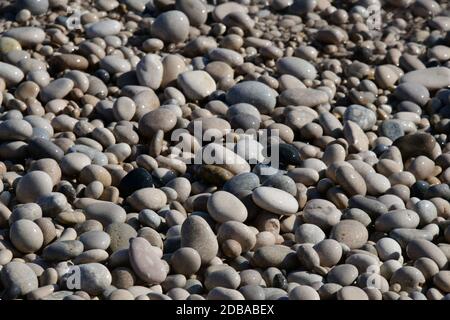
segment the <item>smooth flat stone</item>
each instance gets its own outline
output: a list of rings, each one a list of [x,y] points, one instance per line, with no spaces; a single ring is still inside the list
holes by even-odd
[[[192,100],[201,100],[207,97],[216,90],[216,84],[214,80],[207,72],[199,70],[194,71],[188,71],[183,73],[179,75],[177,81],[186,97]]]
[[[64,98],[73,88],[74,87],[74,83],[71,79],[65,78],[59,78],[49,83],[41,92],[41,98],[45,101],[47,102],[51,100]]]
[[[242,103],[246,103],[250,104],[254,106],[258,109],[260,113],[265,114],[269,114],[275,107],[276,103],[276,99],[277,93],[272,89],[266,85],[260,82],[254,81],[245,81],[235,85],[227,92],[226,97],[227,102],[231,105]]]
[[[307,88],[291,88],[293,89],[288,89],[282,92],[279,98],[280,103],[284,105],[290,105],[299,106],[312,107],[327,103],[329,99],[328,95],[324,91],[315,89]]]
[[[97,37],[103,38],[108,36],[117,35],[120,31],[122,27],[121,23],[117,21],[109,19],[105,19],[94,23],[89,25],[86,30],[86,34],[88,38],[92,38]]]
[[[220,223],[223,223],[229,221],[233,221],[244,222],[247,218],[248,213],[246,208],[244,205],[237,197],[230,193],[225,191],[217,191],[209,197],[207,205],[208,211],[213,219]]]
[[[21,69],[18,68],[10,64],[2,62],[0,62],[0,78],[3,78],[8,86],[12,86],[17,84],[22,81],[23,77],[24,79],[24,74]]]
[[[298,203],[296,199],[290,194],[282,190],[270,187],[259,187],[254,189],[252,194],[252,198],[256,205],[270,212],[281,215],[288,215],[295,214],[298,210]]]
[[[296,77],[301,80],[308,79],[315,79],[317,76],[317,72],[315,68],[312,64],[305,60],[300,58],[294,57],[285,57],[278,60],[276,64],[277,69],[279,73],[284,74],[288,74]]]
[[[437,90],[443,88],[447,88],[450,84],[450,69],[445,67],[434,67],[425,69],[412,71],[406,74],[400,78],[400,83],[413,82],[418,83],[424,86],[430,90]]]
[[[396,87],[394,94],[400,101],[410,101],[415,103],[420,106],[424,106],[428,101],[430,99],[430,95],[426,87],[418,83],[411,82],[407,82],[401,84]]]
[[[15,39],[24,47],[33,47],[38,44],[41,44],[45,39],[46,34],[41,28],[35,27],[20,27],[14,28],[9,30],[4,33],[4,36],[10,37]]]
[[[118,205],[108,202],[99,202],[97,203],[93,203],[87,206],[85,210],[85,214],[87,219],[97,220],[105,226],[115,222],[125,222],[126,217],[126,213],[124,209]]]

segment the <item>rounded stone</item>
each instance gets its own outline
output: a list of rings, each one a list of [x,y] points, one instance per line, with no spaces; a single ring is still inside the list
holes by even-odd
[[[107,267],[99,263],[88,263],[79,265],[80,279],[80,289],[93,296],[98,295],[108,288],[111,284],[112,280],[112,276]]]
[[[214,80],[207,72],[200,70],[196,70],[194,71],[187,71],[180,74],[177,79],[177,83],[181,88],[186,97],[192,100],[201,100],[207,97],[216,90],[216,84]]]
[[[328,272],[327,277],[327,281],[330,283],[336,283],[342,286],[348,286],[352,284],[356,279],[358,276],[358,269],[354,266],[350,264],[342,264],[334,267]]]
[[[366,228],[363,224],[358,221],[354,220],[342,220],[331,229],[330,238],[334,239],[337,241],[346,245],[351,249],[357,249],[363,246],[367,242],[368,238],[368,232]]]
[[[11,225],[9,232],[11,241],[16,249],[24,253],[32,253],[38,251],[42,247],[44,239],[43,234],[41,230],[37,224],[30,220],[22,219],[15,222]]]
[[[41,28],[37,27],[19,27],[10,29],[3,34],[4,36],[16,39],[23,47],[33,47],[38,44],[40,44],[45,40],[46,34]]]
[[[158,15],[151,27],[151,34],[155,37],[169,43],[177,43],[185,41],[187,39],[189,30],[189,20],[187,16],[181,11],[175,10],[170,10]]]
[[[374,126],[377,119],[376,114],[371,110],[362,106],[358,105],[351,105],[346,108],[343,116],[344,122],[349,120],[354,122],[360,126],[365,132],[370,129]]]
[[[201,258],[202,265],[208,263],[215,258],[218,252],[218,243],[215,235],[208,223],[200,216],[193,216],[191,215],[184,221],[181,227],[181,247],[189,247],[195,249],[199,254]]]
[[[54,261],[64,261],[69,260],[75,258],[80,255],[84,251],[84,247],[82,242],[77,240],[60,240],[53,243],[44,248],[42,256],[45,260]]]
[[[51,178],[46,172],[42,171],[31,171],[23,176],[19,181],[16,188],[16,196],[18,201],[22,203],[36,202],[37,198],[48,195],[52,192],[53,187],[53,183]]]
[[[34,271],[26,263],[14,262],[10,262],[3,267],[0,275],[3,286],[10,298],[14,298],[25,295],[39,287],[38,279]]]
[[[245,206],[237,197],[230,193],[225,191],[217,191],[211,195],[208,199],[207,205],[208,211],[213,219],[220,223],[223,223],[229,221],[237,221],[242,222],[246,220],[248,215],[247,210]]]
[[[137,232],[133,227],[125,223],[115,222],[110,224],[105,228],[105,232],[106,232],[110,241],[109,248],[114,252],[124,249],[126,249],[129,247],[130,239],[137,237]]]
[[[194,274],[200,269],[201,265],[201,258],[199,254],[195,249],[188,247],[183,247],[174,252],[171,257],[171,264],[176,272],[184,275],[189,276]]]
[[[136,191],[127,198],[127,200],[131,205],[134,208],[138,211],[145,209],[158,210],[162,208],[167,202],[167,197],[165,193],[159,189],[153,188],[144,188]]]
[[[346,286],[337,292],[337,299],[340,300],[369,300],[367,293],[365,291],[358,287],[352,286]]]
[[[168,109],[164,108],[159,108],[147,113],[140,119],[139,124],[139,131],[146,137],[152,137],[158,130],[162,130],[163,132],[167,132],[171,130],[175,127],[177,119],[175,113]]]
[[[288,74],[296,77],[301,80],[310,79],[315,79],[317,76],[317,72],[315,68],[312,64],[305,60],[297,57],[283,57],[277,61],[276,66],[279,73],[284,74]]]
[[[254,81],[245,81],[235,85],[227,91],[226,98],[227,102],[231,105],[242,103],[246,103],[250,104],[254,106],[258,109],[260,113],[265,114],[270,114],[275,107],[276,103],[276,99],[277,93],[272,89],[266,85],[260,82]]]
[[[106,232],[102,231],[97,231],[93,230],[93,231],[86,232],[80,235],[80,236],[79,240],[83,243],[84,247],[85,250],[98,249],[106,250],[109,246],[111,241],[110,237]]]
[[[162,253],[159,248],[153,247],[148,241],[143,238],[134,238],[130,241],[129,254],[130,264],[138,277],[147,284],[159,284],[166,279],[168,270],[167,270],[165,265],[161,259]]]
[[[198,0],[176,0],[176,8],[181,11],[185,13],[189,20],[191,26],[198,27],[205,23],[207,19],[208,13],[207,9],[205,5],[202,1]]]
[[[326,235],[325,234],[321,228],[314,224],[305,223],[298,226],[298,227],[295,231],[295,238],[296,242],[301,244],[304,243],[308,243],[315,244],[325,239]]]
[[[97,220],[104,226],[117,222],[121,223],[125,222],[126,218],[126,213],[124,209],[118,205],[109,202],[105,202],[95,202],[87,206],[85,210],[85,214],[87,219]]]
[[[134,192],[141,189],[145,188],[149,188],[153,187],[153,180],[151,175],[148,171],[143,168],[136,168],[127,173],[120,181],[118,188],[123,198],[130,196]]]
[[[118,21],[117,21],[110,19],[104,19],[106,20],[101,20],[97,22],[95,22],[89,25],[86,30],[86,34],[88,38],[93,38],[98,37],[102,38],[115,35],[119,33],[122,27],[122,24]]]
[[[298,210],[299,206],[297,200],[290,194],[285,191],[278,189],[270,187],[259,187],[254,189],[252,194],[252,198],[256,205],[270,212],[281,215],[288,215],[295,214]]]

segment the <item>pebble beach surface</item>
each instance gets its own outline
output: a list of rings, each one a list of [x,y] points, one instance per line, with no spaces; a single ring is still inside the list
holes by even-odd
[[[444,0],[365,0],[343,1],[319,0],[76,0],[0,0],[0,299],[67,300],[450,300],[450,4]]]

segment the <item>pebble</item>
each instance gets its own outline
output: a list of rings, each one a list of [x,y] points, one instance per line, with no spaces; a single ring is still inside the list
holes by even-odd
[[[307,88],[291,88],[283,91],[279,97],[279,101],[284,105],[296,105],[310,107],[314,107],[323,104],[327,103],[329,100],[329,96],[323,91],[315,89]]]
[[[167,202],[167,197],[165,193],[159,189],[153,188],[144,188],[136,191],[128,197],[128,201],[132,206],[134,208],[139,211],[145,209],[158,210],[162,208]]]
[[[158,16],[153,23],[151,27],[151,32],[153,36],[162,40],[169,43],[179,43],[184,41],[187,39],[189,30],[189,18],[181,11],[176,10],[172,10],[163,13]]]
[[[151,175],[148,171],[143,168],[136,168],[126,174],[120,181],[118,188],[120,193],[123,197],[127,197],[134,193],[134,192],[144,188],[150,188],[154,186],[153,179]]]
[[[110,236],[105,232],[103,231],[98,231],[92,230],[94,231],[89,231],[84,233],[80,235],[80,240],[83,244],[85,250],[98,249],[106,250],[109,246],[111,242]]]
[[[111,284],[112,279],[111,274],[107,268],[103,265],[99,263],[88,263],[79,265],[80,276],[81,282],[80,281],[81,290],[91,295],[97,295],[101,293],[108,288]]]
[[[37,224],[32,221],[26,219],[22,219],[13,223],[10,228],[10,238],[15,248],[24,253],[32,253],[38,251],[42,247],[44,239],[43,234],[41,230]]]
[[[95,22],[89,25],[88,26],[86,30],[86,36],[89,38],[93,38],[97,37],[104,38],[108,36],[113,36],[118,34],[122,28],[122,24],[119,22],[114,20],[108,19],[104,19],[106,20],[101,20],[97,22]]]
[[[139,130],[143,135],[148,137],[160,130],[167,132],[171,130],[175,127],[176,123],[176,116],[173,112],[168,109],[162,108],[157,109],[147,113],[140,119],[139,124]]]
[[[85,214],[87,219],[92,219],[98,221],[103,225],[106,226],[112,223],[119,222],[125,222],[126,217],[126,213],[124,209],[117,205],[112,203],[106,202],[95,202],[88,205],[85,210]]]
[[[315,68],[312,64],[305,60],[300,58],[294,57],[286,57],[278,60],[276,65],[277,69],[280,74],[288,74],[296,77],[301,80],[309,79],[311,80],[317,78],[317,72]]]
[[[446,87],[450,85],[450,69],[445,67],[433,67],[425,69],[412,71],[407,73],[400,78],[400,83],[406,83],[410,82],[417,83],[424,86],[429,90],[434,90]]]
[[[167,0],[98,0],[82,4],[79,27],[72,11],[65,15],[67,0],[20,0],[2,7],[0,49],[0,256],[1,300],[346,300],[449,300],[450,294],[448,269],[450,229],[448,131],[450,79],[449,20],[445,1],[423,0],[384,1],[379,7],[382,34],[371,28],[368,17],[377,1],[337,2],[310,0],[237,1]],[[80,286],[72,290],[72,271],[81,272]]]
[[[394,93],[397,98],[401,101],[410,101],[415,103],[420,106],[424,106],[428,101],[430,97],[429,93],[426,87],[418,83],[412,82],[406,82],[397,86]]]
[[[23,296],[37,289],[39,285],[37,276],[33,270],[27,264],[19,262],[12,261],[7,264],[2,268],[0,276],[3,284],[7,289],[7,295],[11,299],[18,297]]]
[[[369,109],[359,105],[351,105],[346,108],[344,115],[343,114],[344,121],[351,121],[355,123],[362,129],[365,131],[370,130],[374,126],[377,119],[375,113]]]
[[[24,74],[21,69],[18,68],[10,64],[2,62],[0,62],[0,77],[4,79],[4,80],[8,86],[12,86],[17,84],[24,78]]]
[[[400,151],[402,155],[403,160],[406,160],[412,157],[416,157],[422,155],[433,158],[433,151],[436,144],[435,140],[432,136],[421,133],[413,133],[415,134],[406,135],[396,140],[393,145],[397,147]]]
[[[177,81],[183,92],[188,99],[195,100],[201,100],[205,98],[209,95],[216,90],[216,84],[214,80],[207,72],[199,70],[189,71],[180,74]]]
[[[49,1],[47,0],[39,0],[35,1],[31,0],[20,0],[16,2],[16,6],[20,9],[25,9],[29,10],[32,15],[41,15],[46,13],[49,8]]]
[[[51,193],[53,188],[53,183],[50,177],[46,172],[37,170],[28,173],[21,178],[18,183],[16,189],[16,196],[18,201],[22,203],[36,202],[39,197],[47,195]]]
[[[42,254],[45,259],[51,261],[64,261],[72,259],[77,257],[83,252],[84,248],[83,243],[77,240],[59,240],[61,241],[54,242],[46,247],[44,249]]]
[[[207,205],[208,211],[212,218],[218,222],[223,223],[229,221],[235,221],[244,222],[247,218],[248,213],[246,208],[244,205],[237,197],[230,193],[225,191],[217,191],[211,195],[208,199]]]
[[[276,92],[268,87],[268,86],[262,83],[254,81],[246,81],[235,85],[227,92],[226,97],[227,102],[231,105],[239,103],[247,103],[252,105],[256,107],[260,113],[264,114],[268,114],[275,108],[276,102]]]
[[[351,249],[357,249],[363,246],[368,240],[368,232],[366,228],[363,224],[358,221],[354,220],[341,220],[338,224],[334,225],[329,236],[333,239],[348,246]]]
[[[66,78],[61,78],[55,80],[51,82],[41,91],[40,95],[43,100],[47,102],[51,100],[64,98],[73,88],[75,83],[71,80]]]
[[[130,263],[137,276],[143,281],[148,284],[158,284],[164,281],[167,275],[167,269],[161,259],[161,251],[157,248],[153,247],[148,241],[142,238],[135,238],[130,241],[129,254]]]
[[[440,269],[444,268],[448,264],[448,260],[442,251],[436,245],[429,241],[424,239],[416,239],[409,242],[406,249],[408,255],[411,259],[416,260],[423,257],[429,258],[437,264]]]
[[[202,217],[198,216],[193,216],[191,215],[184,221],[181,227],[181,247],[188,247],[192,248],[197,251],[201,258],[202,265],[208,263],[215,258],[218,252],[218,243],[215,235],[206,221]]]
[[[163,77],[163,65],[159,56],[155,54],[147,54],[140,60],[136,67],[136,76],[140,85],[146,86],[152,89],[158,89],[162,83]]]
[[[197,27],[201,26],[206,22],[208,13],[207,9],[205,5],[202,1],[196,0],[189,0],[185,1],[177,0],[176,3],[176,8],[184,13],[188,17],[190,25]]]
[[[270,212],[280,215],[288,215],[295,214],[298,210],[298,203],[293,196],[285,191],[275,188],[262,186],[254,189],[252,194],[252,198],[256,205]]]
[[[22,47],[33,47],[37,45],[42,43],[45,39],[46,35],[44,31],[40,28],[36,27],[19,27],[10,29],[3,34],[4,36],[12,38],[18,41]]]

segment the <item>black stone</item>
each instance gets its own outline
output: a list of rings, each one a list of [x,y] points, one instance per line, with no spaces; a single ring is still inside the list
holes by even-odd
[[[410,189],[411,193],[411,197],[415,197],[420,199],[424,199],[427,192],[430,186],[428,182],[422,180],[418,180],[412,185]]]
[[[374,147],[372,151],[378,156],[378,157],[386,151],[389,150],[389,146],[388,146],[384,144],[378,144],[375,148]]]
[[[56,191],[61,193],[65,195],[69,203],[72,203],[76,198],[77,194],[75,188],[71,185],[67,183],[59,185],[59,186]]]
[[[94,76],[98,77],[100,79],[105,83],[108,83],[110,80],[110,74],[104,69],[99,69],[95,71]]]
[[[41,138],[37,137],[30,140],[28,146],[28,151],[32,158],[36,160],[44,158],[51,158],[55,160],[60,161],[64,155],[64,151],[58,146],[54,143],[48,140]]]
[[[300,154],[297,148],[291,145],[287,144],[279,144],[278,147],[279,157],[279,161],[281,164],[288,165],[301,165],[302,163]],[[269,147],[268,154],[272,158],[273,158],[272,154],[273,149]]]
[[[416,157],[422,155],[433,158],[432,152],[435,147],[436,141],[432,135],[425,133],[416,133],[414,134],[406,135],[397,139],[393,144],[394,146],[398,147],[402,155],[403,161],[405,161],[412,157]]]
[[[275,275],[273,279],[273,284],[272,282],[273,287],[278,288],[285,290],[287,289],[288,285],[287,279],[286,278],[283,274],[279,273]]]
[[[137,190],[154,186],[152,177],[150,173],[146,170],[142,168],[136,168],[131,171],[125,176],[121,180],[119,184],[119,189],[121,197],[127,197]]]

